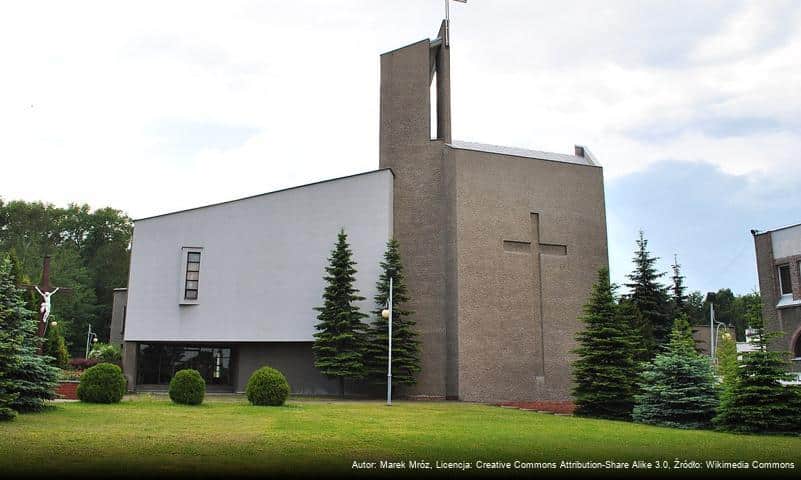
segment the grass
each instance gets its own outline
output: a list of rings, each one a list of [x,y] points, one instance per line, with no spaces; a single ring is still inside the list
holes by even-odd
[[[45,413],[22,415],[15,421],[0,424],[0,470],[5,476],[85,473],[100,476],[170,474],[203,475],[250,474],[264,477],[266,472],[291,474],[316,472],[353,474],[352,461],[406,460],[421,459],[432,461],[474,461],[519,460],[531,462],[612,459],[621,461],[698,460],[793,462],[797,468],[783,473],[797,475],[801,464],[801,438],[732,435],[705,431],[685,431],[626,423],[549,415],[475,404],[448,402],[398,402],[390,408],[379,402],[349,401],[293,400],[283,407],[252,407],[241,397],[210,397],[200,406],[173,405],[165,396],[139,395],[114,405],[59,403]],[[542,472],[530,470],[516,472],[539,476]],[[487,471],[500,477],[509,471]],[[425,473],[457,473],[452,471],[433,470]],[[374,471],[355,471],[370,474],[382,473]],[[405,470],[416,475],[422,472]]]

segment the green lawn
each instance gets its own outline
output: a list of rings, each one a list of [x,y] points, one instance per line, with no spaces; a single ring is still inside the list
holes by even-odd
[[[115,405],[60,403],[46,413],[23,415],[13,422],[0,424],[0,476],[10,478],[13,474],[72,473],[85,472],[106,476],[141,473],[230,474],[253,474],[265,478],[264,472],[302,473],[314,471],[351,473],[352,461],[425,459],[431,461],[464,461],[474,462],[502,460],[536,462],[571,460],[672,460],[781,461],[796,463],[796,469],[782,472],[796,478],[801,470],[801,438],[744,436],[701,431],[685,431],[614,422],[542,414],[483,405],[449,402],[398,402],[390,408],[379,402],[308,400],[293,400],[283,407],[251,407],[243,398],[207,397],[205,404],[195,407],[174,405],[164,396],[136,396]],[[542,470],[517,470],[525,475],[542,476]],[[500,477],[510,471],[492,470],[485,472]],[[426,473],[458,473],[435,469]],[[423,471],[405,471],[417,475]]]

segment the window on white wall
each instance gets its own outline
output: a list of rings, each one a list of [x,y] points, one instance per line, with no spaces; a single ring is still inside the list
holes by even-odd
[[[789,265],[782,265],[778,267],[780,290],[782,295],[787,295],[792,294],[791,278]]]
[[[202,260],[202,248],[190,248],[186,247],[182,249],[182,267],[180,277],[180,303],[185,304],[193,304],[198,302],[200,295],[200,279]]]
[[[199,252],[188,252],[185,282],[184,298],[188,300],[197,300],[198,294],[200,267],[201,253]]]

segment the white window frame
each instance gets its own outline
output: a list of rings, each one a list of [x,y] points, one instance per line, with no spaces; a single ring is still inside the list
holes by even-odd
[[[188,257],[190,253],[200,253],[200,263],[199,272],[202,272],[205,258],[203,251],[203,247],[181,247],[180,268],[178,278],[178,303],[181,305],[195,305],[200,303],[201,295],[202,276],[198,273],[198,291],[197,298],[193,299],[189,299],[185,298]]]

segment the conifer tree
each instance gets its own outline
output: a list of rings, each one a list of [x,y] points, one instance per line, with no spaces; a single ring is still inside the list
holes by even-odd
[[[788,374],[789,367],[788,352],[768,350],[769,337],[762,324],[751,326],[756,330],[752,340],[756,350],[742,353],[742,359],[739,364],[737,379],[729,395],[724,396],[714,423],[718,429],[746,433],[801,433],[801,394],[798,387],[785,386],[780,382],[791,380],[792,376]]]
[[[381,272],[377,285],[377,293],[374,297],[376,308],[373,312],[373,321],[369,330],[369,340],[367,350],[368,375],[373,382],[385,384],[387,379],[388,347],[388,320],[381,315],[382,309],[387,308],[389,296],[389,279],[393,278],[392,339],[392,382],[409,386],[416,383],[416,376],[420,371],[420,348],[414,320],[409,317],[414,313],[405,309],[404,305],[408,303],[409,299],[399,248],[399,242],[392,238],[388,243],[381,266]]]
[[[67,349],[65,339],[61,332],[61,327],[57,324],[48,327],[45,337],[45,342],[43,348],[43,354],[53,358],[52,364],[57,367],[62,369],[68,367],[69,357],[69,353]],[[58,318],[52,313],[49,319],[54,321]]]
[[[715,381],[712,368],[708,358],[697,354],[691,328],[685,315],[681,315],[676,320],[666,349],[645,366],[639,386],[642,393],[635,396],[636,402],[632,416],[635,422],[679,428],[706,428],[710,426],[718,403]]]
[[[630,420],[634,399],[635,382],[637,371],[634,355],[637,343],[626,317],[618,308],[614,296],[614,286],[610,283],[608,270],[605,266],[598,273],[598,280],[593,286],[589,301],[584,307],[584,313],[581,318],[586,328],[576,336],[579,346],[574,352],[579,356],[573,364],[573,372],[575,383],[573,392],[577,415],[613,419]]]
[[[39,349],[42,344],[43,340],[38,334],[38,315],[28,309],[25,300],[25,291],[17,287],[22,280],[19,266],[15,258],[11,257],[9,261],[10,265],[9,273],[11,280],[10,284],[0,292],[0,296],[9,308],[17,318],[17,326],[21,332],[20,336],[21,344],[18,353],[18,360],[9,373],[9,377],[13,383],[13,389],[16,397],[11,404],[12,408],[21,413],[41,411],[45,406],[45,400],[55,399],[55,390],[58,380],[59,370],[49,364],[55,359],[51,357],[39,354]]]
[[[735,340],[729,332],[724,332],[720,344],[716,346],[716,373],[721,379],[721,389],[720,396],[722,404],[730,399],[737,381],[739,368],[738,357]]]
[[[643,316],[634,303],[628,297],[620,297],[618,304],[618,313],[625,321],[629,327],[634,342],[633,355],[634,360],[638,367],[638,372],[642,364],[647,363],[651,358],[651,353],[657,349],[654,339],[653,332],[649,323],[643,320]]]
[[[345,396],[345,379],[357,380],[364,378],[366,371],[364,359],[366,343],[366,325],[360,320],[368,316],[361,312],[355,303],[364,300],[354,286],[356,270],[345,231],[343,229],[339,232],[337,241],[331,254],[324,279],[327,284],[323,294],[324,306],[314,308],[318,312],[314,346],[315,365],[326,377],[339,379],[340,395]]]
[[[20,352],[22,345],[23,337],[21,325],[21,319],[16,310],[21,307],[14,300],[12,293],[15,286],[12,278],[10,261],[6,258],[0,257],[0,420],[10,420],[16,416],[16,411],[10,407],[18,396],[11,374],[15,371],[20,361]]]
[[[637,248],[633,259],[634,269],[628,276],[630,283],[626,284],[630,291],[627,298],[632,302],[639,312],[638,323],[635,327],[639,332],[647,353],[644,360],[651,360],[668,341],[672,326],[672,319],[669,314],[667,290],[658,280],[665,274],[657,271],[655,265],[658,258],[652,257],[647,248],[647,242],[641,230],[637,242]]]
[[[681,266],[678,262],[676,254],[674,256],[674,262],[671,266],[673,273],[672,277],[671,294],[672,305],[675,318],[682,314],[687,314],[687,299],[686,288],[684,284],[684,277],[681,273]]]

